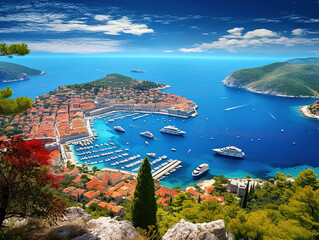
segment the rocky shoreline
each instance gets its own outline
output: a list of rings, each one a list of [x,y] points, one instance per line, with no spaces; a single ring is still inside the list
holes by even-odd
[[[298,109],[301,114],[305,117],[315,119],[319,119],[319,116],[317,116],[312,113],[311,112],[308,108],[308,105],[304,106],[302,106]]]
[[[249,87],[246,85],[239,84],[237,79],[233,78],[230,73],[222,82],[225,85],[228,87],[241,88],[254,93],[268,95],[280,97],[299,98],[317,98],[314,96],[302,96],[304,95],[297,96],[293,95],[289,95],[268,90],[261,90],[250,87]]]

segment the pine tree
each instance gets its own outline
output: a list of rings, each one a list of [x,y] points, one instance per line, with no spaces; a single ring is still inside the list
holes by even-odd
[[[200,196],[199,194],[198,201],[199,205],[202,201],[201,197]]]
[[[247,185],[248,186],[246,186],[244,195],[242,199],[241,206],[242,208],[246,208],[248,197],[249,182],[248,180]]]
[[[132,221],[134,226],[147,230],[149,226],[154,226],[157,230],[156,218],[157,206],[155,196],[155,190],[154,181],[151,172],[151,166],[147,157],[146,157],[140,167],[137,177],[137,183],[133,198],[132,205]]]

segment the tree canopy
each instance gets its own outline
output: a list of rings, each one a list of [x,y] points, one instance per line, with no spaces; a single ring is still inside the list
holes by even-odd
[[[140,167],[137,178],[137,183],[134,194],[132,204],[132,222],[135,227],[139,227],[148,231],[150,226],[157,227],[156,218],[157,206],[155,196],[155,190],[154,181],[151,172],[151,166],[147,157],[146,157]]]
[[[14,217],[25,217],[30,216],[46,218],[55,218],[63,213],[65,206],[61,199],[53,195],[52,193],[43,191],[45,187],[50,186],[54,188],[58,187],[57,181],[59,180],[48,173],[49,159],[50,159],[49,152],[44,148],[39,140],[26,141],[20,137],[13,137],[7,142],[1,141],[0,144],[1,148],[0,155],[0,174],[1,178],[0,185],[0,230],[3,226],[4,220]]]
[[[0,43],[0,55],[5,56],[11,56],[13,55],[22,56],[26,55],[30,53],[30,49],[28,48],[27,44],[22,43],[20,44],[12,44],[8,46],[6,43]]]
[[[15,113],[19,113],[31,107],[32,105],[33,100],[30,98],[22,96],[15,98],[8,98],[12,96],[13,92],[9,87],[0,90],[0,114],[6,115],[9,114]]]

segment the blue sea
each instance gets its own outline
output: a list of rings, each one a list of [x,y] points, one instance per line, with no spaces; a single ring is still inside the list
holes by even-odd
[[[202,179],[207,179],[221,174],[227,177],[245,177],[247,173],[252,177],[267,178],[274,175],[278,171],[296,176],[302,169],[312,168],[319,174],[319,121],[303,117],[298,111],[299,106],[309,104],[316,100],[310,98],[300,99],[269,96],[251,93],[241,89],[229,88],[223,85],[221,81],[233,71],[244,68],[255,67],[286,59],[228,59],[165,57],[114,57],[91,55],[83,55],[79,56],[65,55],[32,54],[28,56],[2,60],[20,64],[47,72],[44,76],[32,76],[30,80],[10,83],[1,83],[1,87],[10,86],[14,92],[14,97],[22,95],[33,98],[64,85],[93,81],[110,73],[118,73],[138,79],[165,83],[173,87],[164,91],[180,95],[196,102],[198,106],[198,116],[186,120],[153,114],[134,121],[131,116],[105,125],[105,118],[94,120],[95,126],[99,134],[99,140],[93,145],[108,142],[110,138],[120,149],[129,148],[130,155],[139,154],[143,156],[148,152],[155,152],[159,156],[166,154],[169,159],[178,159],[182,161],[182,168],[166,177],[161,183],[167,186],[184,186],[195,183],[190,174],[194,168],[201,163],[209,163],[211,172]],[[234,145],[242,149],[247,154],[243,160],[239,160],[213,155],[212,148]],[[179,137],[162,134],[158,131],[169,123],[187,132],[184,137]],[[145,130],[149,130],[155,135],[156,139],[148,140],[138,134]],[[122,134],[116,133],[112,128],[116,125],[120,125],[126,129],[126,133]],[[142,69],[145,73],[131,73],[130,69]],[[110,167],[112,162],[96,165],[100,167]],[[228,112],[224,109],[240,106]],[[172,152],[170,148],[176,148],[177,152]],[[145,140],[149,141],[149,145],[145,145]],[[285,129],[283,134],[280,129]]]

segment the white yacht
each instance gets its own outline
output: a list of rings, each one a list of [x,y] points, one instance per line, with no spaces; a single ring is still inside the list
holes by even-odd
[[[120,126],[114,126],[114,130],[118,131],[119,132],[125,132],[125,129]]]
[[[228,147],[212,149],[215,153],[226,156],[240,158],[244,158],[245,154],[242,150],[234,146],[230,146]]]
[[[178,135],[180,136],[186,133],[186,132],[181,130],[174,126],[166,126],[160,130],[161,133],[165,133],[174,135]]]
[[[199,177],[203,176],[205,174],[209,171],[209,165],[205,163],[204,163],[202,164],[201,164],[196,168],[193,170],[192,175],[192,176],[196,178]]]
[[[154,136],[151,132],[147,131],[143,132],[141,132],[140,135],[141,135],[148,138],[154,138]]]
[[[151,158],[156,158],[156,153],[147,153],[145,154]]]

